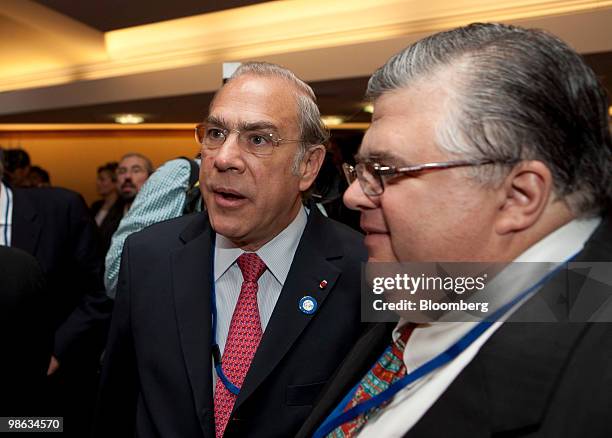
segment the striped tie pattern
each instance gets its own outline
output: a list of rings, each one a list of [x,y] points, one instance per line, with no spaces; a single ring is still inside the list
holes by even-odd
[[[237,387],[241,387],[262,337],[262,331],[257,301],[258,279],[266,271],[266,266],[256,253],[244,253],[238,258],[237,263],[243,275],[243,281],[239,297],[231,321],[227,340],[222,358],[222,369],[227,378]],[[222,438],[237,397],[229,391],[219,378],[215,388],[214,406],[216,438]]]
[[[368,400],[377,395],[385,390],[395,382],[406,375],[406,369],[403,359],[403,354],[407,341],[411,334],[415,324],[407,324],[401,328],[399,338],[389,345],[374,365],[361,380],[353,397],[343,410],[345,412],[364,401]],[[348,438],[355,437],[371,417],[390,402],[390,400],[381,405],[371,409],[357,416],[356,418],[341,425],[328,434],[326,438]]]

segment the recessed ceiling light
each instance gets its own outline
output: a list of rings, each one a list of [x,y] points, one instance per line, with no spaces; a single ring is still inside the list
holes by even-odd
[[[325,125],[330,126],[336,126],[341,124],[344,122],[344,118],[343,118],[339,116],[322,116],[321,119]]]
[[[114,117],[115,122],[121,124],[139,124],[144,122],[144,118],[142,115],[134,114],[119,114]]]
[[[363,111],[372,114],[373,112],[373,104],[368,104],[363,107]]]

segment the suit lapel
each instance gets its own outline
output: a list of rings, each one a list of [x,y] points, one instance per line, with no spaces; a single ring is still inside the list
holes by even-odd
[[[576,261],[612,261],[612,217],[606,217],[588,240],[583,250],[576,259]]]
[[[328,225],[315,209],[311,209],[308,222],[302,236],[285,283],[259,346],[235,404],[235,408],[239,407],[270,374],[276,366],[289,351],[300,335],[316,316],[318,311],[311,315],[301,313],[298,306],[301,298],[308,295],[315,298],[319,307],[323,306],[327,296],[333,289],[340,272],[330,259],[342,257],[338,250],[341,246],[331,242],[324,230]],[[323,290],[319,289],[319,285],[322,280],[326,280],[328,284]]]
[[[35,255],[42,225],[42,220],[35,208],[20,189],[13,189],[13,202],[12,233],[11,246],[22,249],[30,254]]]
[[[311,437],[314,432],[325,420],[343,398],[371,368],[391,341],[391,335],[396,323],[377,323],[370,326],[364,332],[348,355],[338,368],[334,376],[330,379],[330,383],[324,388],[311,414],[297,434],[295,438],[302,438]]]
[[[177,324],[185,363],[193,393],[196,411],[200,420],[205,436],[214,436],[214,430],[212,388],[211,343],[210,267],[211,231],[205,214],[200,214],[181,235],[185,245],[171,252],[171,269]]]

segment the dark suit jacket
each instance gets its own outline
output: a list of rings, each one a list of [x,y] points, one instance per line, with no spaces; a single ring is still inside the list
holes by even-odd
[[[210,276],[211,230],[206,213],[197,213],[158,224],[129,237],[125,244],[114,312],[102,377],[99,407],[96,422],[96,437],[131,436],[148,437],[215,437],[212,385]],[[314,399],[360,334],[360,265],[366,256],[361,235],[345,226],[325,218],[312,208],[288,276],[239,395],[225,435],[241,437],[288,437],[294,434],[311,411]],[[314,315],[302,314],[298,308],[299,300],[306,295],[313,295],[320,306]],[[328,280],[327,288],[319,289],[321,280]]]
[[[29,189],[13,189],[14,198],[11,246],[19,248],[34,256],[40,264],[47,283],[49,298],[48,314],[56,331],[54,354],[64,361],[85,355],[93,357],[101,352],[104,343],[112,302],[105,296],[102,278],[103,262],[97,250],[94,223],[81,196],[69,190],[57,188],[33,188]]]
[[[612,323],[568,322],[580,320],[576,310],[588,316],[610,298],[611,287],[591,280],[562,278],[562,274],[552,280],[512,316],[513,321],[503,324],[484,345],[476,356],[435,403],[405,436],[410,438],[427,437],[608,437],[612,435]],[[391,340],[392,324],[377,324],[358,341],[332,381],[323,392],[312,414],[296,436],[309,438],[346,394],[370,368]],[[608,220],[598,228],[575,261],[612,261],[612,224]],[[515,322],[529,320],[529,315],[544,302],[552,309],[561,322]]]
[[[46,310],[48,306],[44,285],[43,273],[36,260],[30,255],[18,249],[0,246],[0,343],[3,349],[3,358],[0,362],[0,415],[23,416],[45,414],[36,403],[44,394],[43,390],[53,342],[53,334]]]

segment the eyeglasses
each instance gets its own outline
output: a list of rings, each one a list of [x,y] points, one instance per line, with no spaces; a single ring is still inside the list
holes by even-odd
[[[264,130],[248,130],[242,131],[235,129],[227,129],[214,124],[202,123],[195,126],[195,136],[197,143],[208,149],[213,150],[220,148],[225,142],[231,132],[236,132],[238,135],[237,141],[240,148],[244,151],[257,156],[267,156],[272,154],[275,147],[282,143],[298,142],[302,140],[283,139],[274,133],[268,132]]]
[[[343,162],[343,171],[350,186],[357,178],[364,193],[369,196],[376,196],[381,195],[384,191],[384,183],[389,180],[398,176],[416,176],[420,173],[425,171],[446,169],[458,167],[475,166],[498,163],[511,164],[517,160],[508,160],[502,161],[486,159],[480,160],[460,160],[454,161],[429,163],[404,167],[399,167],[382,165],[371,161],[360,162],[353,166]]]

